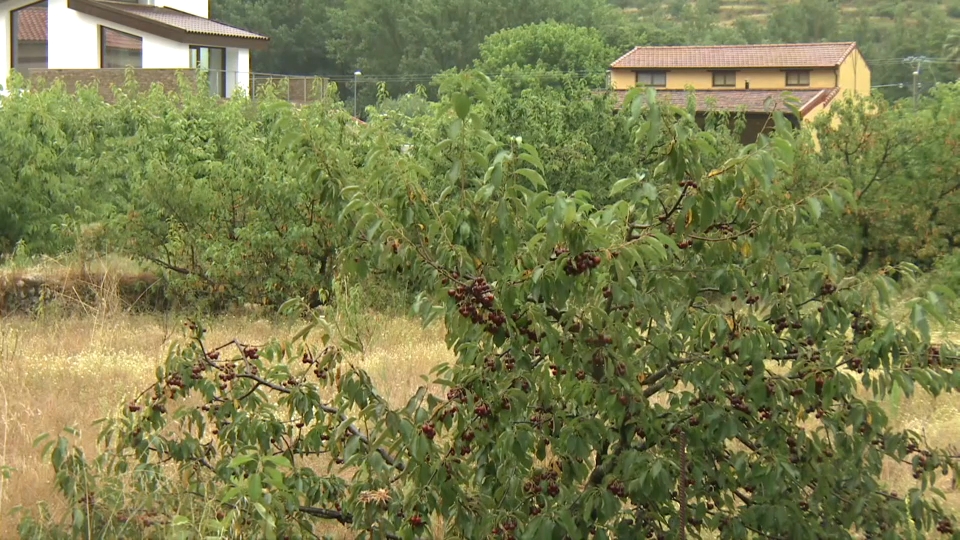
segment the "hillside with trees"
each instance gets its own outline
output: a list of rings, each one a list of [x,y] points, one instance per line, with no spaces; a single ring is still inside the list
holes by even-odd
[[[377,83],[385,82],[392,93],[411,92],[418,84],[431,85],[435,75],[449,69],[469,67],[479,57],[482,40],[499,30],[547,20],[595,29],[610,48],[610,55],[580,66],[586,76],[590,73],[602,74],[614,58],[636,45],[722,44],[857,40],[872,68],[874,82],[888,98],[909,96],[916,64],[904,60],[913,57],[927,57],[921,65],[921,90],[927,90],[937,83],[954,80],[960,72],[960,51],[953,36],[960,32],[960,4],[950,1],[881,2],[821,0],[761,1],[738,2],[719,0],[648,2],[589,0],[526,0],[522,2],[458,0],[406,0],[386,3],[365,0],[343,1],[215,0],[212,7],[214,16],[273,36],[271,49],[254,54],[255,69],[266,72],[326,75],[348,86],[356,69],[365,74],[359,91],[366,105],[375,102]]]

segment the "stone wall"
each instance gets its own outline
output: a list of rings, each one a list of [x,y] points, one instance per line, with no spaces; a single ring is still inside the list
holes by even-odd
[[[99,274],[68,273],[57,276],[45,276],[11,273],[0,276],[0,316],[21,315],[32,315],[51,309],[61,312],[82,312],[94,309],[112,308],[136,311],[164,311],[171,308],[163,282],[152,274],[144,274],[118,277]]]

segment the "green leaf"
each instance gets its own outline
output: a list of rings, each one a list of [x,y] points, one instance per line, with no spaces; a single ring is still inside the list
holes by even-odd
[[[773,144],[779,152],[784,161],[787,166],[791,166],[794,161],[794,157],[795,153],[794,148],[789,141],[781,137],[775,137],[773,140]],[[785,131],[785,133],[789,133],[789,131]]]
[[[528,179],[534,187],[539,188],[546,189],[547,185],[545,181],[542,176],[538,172],[528,168],[523,168],[515,170],[515,172],[520,175]]]
[[[640,182],[641,179],[637,176],[633,176],[620,179],[613,185],[610,191],[610,196],[614,196]]]
[[[253,461],[257,459],[256,453],[252,452],[248,453],[242,454],[231,459],[228,464],[228,468],[236,468]]]
[[[455,93],[452,97],[454,108],[457,115],[460,120],[465,120],[470,111],[471,105],[469,97],[463,93]]]
[[[540,171],[544,171],[544,166],[541,160],[537,154],[535,149],[530,145],[530,153],[522,153],[517,157],[529,163],[535,167]],[[523,146],[529,146],[528,144]]]
[[[821,203],[818,198],[811,196],[806,199],[806,203],[811,215],[812,215],[814,221],[818,221],[821,216],[822,212],[822,208]]]
[[[248,495],[252,501],[256,502],[262,499],[262,485],[261,478],[259,473],[250,473],[248,480]]]
[[[930,343],[931,338],[929,321],[926,315],[926,311],[920,302],[918,302],[913,305],[911,316],[913,325],[920,333],[924,343]]]

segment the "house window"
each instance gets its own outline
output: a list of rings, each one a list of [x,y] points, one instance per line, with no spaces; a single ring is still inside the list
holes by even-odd
[[[810,86],[810,71],[786,71],[786,86]]]
[[[210,87],[211,93],[222,97],[226,97],[226,49],[212,47],[190,46],[191,64],[195,68],[206,71]]]
[[[713,87],[736,87],[736,71],[715,71],[713,74]]]
[[[44,69],[48,68],[48,32],[47,1],[45,0],[11,11],[11,53],[12,67],[17,70]]]
[[[101,68],[142,68],[142,59],[143,41],[142,37],[101,26],[100,30]]]
[[[638,71],[636,74],[636,84],[640,85],[658,87],[666,87],[666,71]]]

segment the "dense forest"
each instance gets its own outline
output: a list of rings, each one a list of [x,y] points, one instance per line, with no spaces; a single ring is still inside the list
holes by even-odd
[[[857,40],[873,70],[873,82],[889,99],[911,94],[912,74],[919,64],[921,92],[938,83],[955,79],[960,68],[960,2],[953,0],[913,0],[909,2],[871,2],[864,0],[723,1],[711,0],[661,2],[638,0],[400,0],[386,3],[373,0],[213,0],[213,17],[268,34],[273,39],[269,50],[254,53],[254,70],[287,74],[320,74],[343,82],[344,99],[352,99],[353,72],[360,69],[359,95],[366,105],[376,100],[378,83],[385,83],[392,94],[409,92],[419,84],[430,86],[435,75],[449,69],[468,67],[479,58],[479,46],[487,36],[502,29],[550,20],[596,29],[610,50],[577,66],[585,75],[604,72],[611,60],[636,45],[721,44]]]

